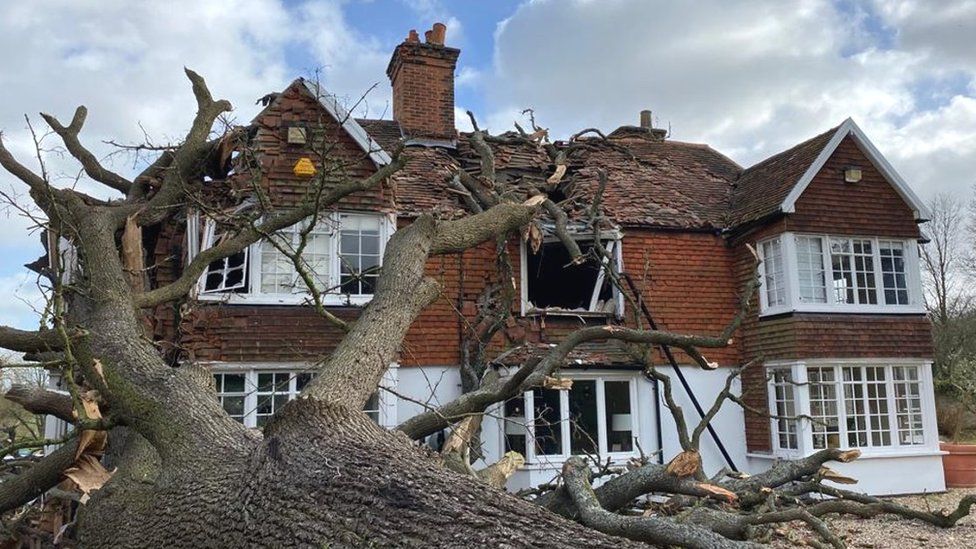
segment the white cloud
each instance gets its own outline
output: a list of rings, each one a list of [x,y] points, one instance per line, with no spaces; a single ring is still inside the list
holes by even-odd
[[[179,141],[197,109],[182,67],[192,67],[206,78],[215,97],[229,99],[235,107],[233,115],[241,124],[250,120],[257,111],[255,100],[269,92],[280,90],[304,69],[323,68],[327,86],[339,84],[336,91],[354,101],[374,82],[380,82],[381,98],[370,97],[370,114],[379,115],[385,112],[388,94],[384,70],[389,54],[372,39],[357,34],[345,23],[338,0],[321,0],[301,5],[287,5],[281,0],[232,0],[218,3],[183,0],[150,3],[113,0],[89,3],[66,0],[42,0],[7,4],[0,22],[0,51],[4,51],[4,67],[0,74],[3,101],[0,105],[0,125],[7,147],[26,164],[36,168],[33,147],[22,116],[26,111],[43,131],[38,112],[50,113],[67,123],[77,105],[85,104],[90,112],[81,139],[101,158],[111,151],[102,141],[142,142],[144,128],[156,142]],[[19,271],[18,265],[35,259],[42,251],[36,236],[26,234],[27,223],[13,211],[0,207],[6,229],[0,238],[6,261],[0,267],[0,277]],[[44,157],[59,184],[70,185],[79,172],[76,162],[50,151]],[[24,311],[9,304],[0,309],[0,323],[21,323]],[[105,163],[122,174],[135,172],[131,158],[116,156]],[[297,51],[310,56],[314,67],[288,67],[289,55]],[[23,192],[24,186],[0,169],[0,188]],[[80,189],[104,196],[112,194],[99,186],[82,181]],[[56,137],[45,140],[47,149],[56,146]]]
[[[536,0],[525,3],[496,30],[494,73],[482,75],[483,85],[499,92],[488,97],[491,112],[485,119],[503,121],[527,106],[535,109],[541,125],[551,126],[556,136],[565,136],[582,127],[595,126],[610,130],[622,124],[636,124],[639,110],[651,108],[660,126],[671,127],[674,138],[708,143],[746,165],[795,144],[853,116],[925,199],[937,188],[965,194],[973,180],[964,158],[976,156],[976,125],[971,124],[967,107],[974,97],[948,96],[945,107],[920,106],[919,87],[952,71],[968,70],[975,54],[960,45],[959,26],[969,40],[975,26],[968,14],[974,2],[956,2],[954,18],[932,16],[920,21],[918,13],[937,13],[926,2],[924,11],[910,2],[889,2],[880,13],[884,23],[893,27],[878,30],[863,10],[852,16],[827,0],[804,0],[800,2],[707,0],[693,3],[625,0],[559,2]],[[896,33],[890,48],[877,37],[883,32]]]

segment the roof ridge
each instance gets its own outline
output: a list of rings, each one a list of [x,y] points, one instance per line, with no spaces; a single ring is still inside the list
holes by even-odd
[[[770,156],[744,169],[744,173],[762,166],[769,163],[774,160],[784,156],[823,137],[829,134],[833,135],[838,131],[843,124],[842,123],[803,141]]]

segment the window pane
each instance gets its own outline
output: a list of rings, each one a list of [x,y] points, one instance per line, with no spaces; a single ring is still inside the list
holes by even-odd
[[[221,403],[224,409],[228,414],[236,419],[242,420],[244,415],[244,396],[226,396],[221,398]]]
[[[838,410],[836,378],[833,366],[824,368],[809,368],[807,372],[809,385],[811,420],[813,435],[813,445],[815,449],[834,448],[840,448],[840,436]]]
[[[823,240],[819,237],[800,236],[796,238],[796,246],[800,297],[801,301],[812,303],[827,303],[827,291],[823,260]]]
[[[560,391],[548,389],[533,389],[533,411],[536,452],[539,455],[559,455],[563,453],[562,444],[560,401]]]
[[[761,250],[763,262],[766,302],[769,307],[786,304],[786,293],[784,264],[780,239],[776,238],[761,244]]]
[[[505,402],[504,409],[504,430],[505,452],[512,451],[518,452],[524,456],[526,455],[526,444],[527,432],[525,424],[525,396],[521,395]]]
[[[296,391],[300,392],[311,380],[314,374],[307,372],[302,372],[297,374],[296,375]]]
[[[370,396],[363,408],[364,411],[374,422],[379,423],[379,391],[375,391]]]
[[[223,392],[227,393],[236,392],[244,392],[245,388],[245,374],[220,374],[223,380]]]
[[[605,401],[605,421],[607,436],[607,449],[611,452],[628,452],[633,451],[633,418],[630,399],[630,383],[626,381],[606,381],[604,385]]]
[[[339,268],[341,289],[341,293],[353,295],[368,295],[373,293],[381,261],[380,252],[380,219],[376,217],[342,215],[341,220]]]
[[[571,438],[571,453],[575,455],[580,454],[598,454],[599,426],[596,395],[596,380],[575,380],[569,394],[569,406]]]
[[[774,396],[774,415],[778,417],[774,418],[775,431],[774,435],[780,449],[798,449],[795,390],[792,380],[792,373],[788,370],[774,370],[771,378]]]
[[[214,375],[218,400],[225,411],[234,419],[243,422],[245,415],[245,374],[227,374],[219,373]]]
[[[886,369],[882,366],[867,366],[866,371],[866,390],[868,401],[869,420],[871,435],[871,445],[876,446],[891,446],[891,426],[889,422],[886,377]]]
[[[899,241],[880,241],[879,247],[885,303],[891,305],[904,305],[909,303],[905,262],[905,254],[904,243]]]
[[[219,292],[224,291],[245,292],[247,287],[246,280],[247,248],[229,257],[214,261],[208,265],[204,280],[204,292]]]
[[[918,373],[918,368],[913,366],[901,367],[893,367],[895,408],[898,438],[898,443],[902,445],[919,445],[924,444],[924,432],[921,405],[921,388]]]

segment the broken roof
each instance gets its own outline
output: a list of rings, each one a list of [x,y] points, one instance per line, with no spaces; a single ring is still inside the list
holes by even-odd
[[[850,118],[840,125],[745,169],[707,145],[668,140],[662,135],[634,127],[622,127],[605,139],[585,138],[573,143],[557,142],[556,147],[569,147],[585,141],[586,146],[568,161],[566,195],[579,210],[591,203],[599,184],[598,173],[603,169],[609,181],[602,200],[607,215],[619,225],[702,230],[724,230],[780,213],[791,213],[798,197],[844,138],[850,134],[921,219],[928,215],[924,205]],[[460,168],[477,175],[481,165],[469,142],[470,134],[461,133],[455,147],[408,145],[405,150],[407,165],[392,177],[399,212],[407,217],[433,211],[448,216],[459,215],[463,210],[448,182]],[[296,83],[319,100],[379,166],[389,162],[389,153],[404,139],[401,127],[395,120],[353,119],[331,94],[310,81],[298,79]],[[548,156],[539,146],[514,142],[492,142],[497,175],[515,181],[526,178],[544,180],[554,169]]]

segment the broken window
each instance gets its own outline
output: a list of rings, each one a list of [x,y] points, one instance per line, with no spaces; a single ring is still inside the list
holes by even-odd
[[[322,292],[326,305],[364,305],[372,296],[380,271],[384,246],[392,231],[392,221],[385,216],[374,214],[335,213],[318,219],[314,227],[308,228],[307,222],[299,223],[276,232],[273,237],[277,242],[263,240],[231,256],[210,262],[200,280],[198,290],[201,297],[211,299],[223,296],[231,302],[303,304],[308,293],[305,282],[297,271],[291,258],[279,249],[295,250],[300,246],[303,231],[305,240],[301,258],[317,289]],[[187,253],[189,262],[201,251],[219,244],[233,233],[214,221],[192,213],[187,220]]]
[[[598,260],[592,243],[581,242],[579,246],[585,260],[575,264],[561,241],[543,242],[537,253],[527,249],[525,291],[528,310],[570,311],[575,312],[618,313],[618,294],[606,272],[607,259]],[[619,242],[609,239],[602,244],[613,260],[608,263],[615,272],[620,272],[618,257],[615,249]]]
[[[246,248],[228,257],[214,261],[206,269],[200,293],[229,292],[246,292],[248,287],[247,273],[248,249]],[[222,232],[212,222],[206,224],[203,239],[207,249],[219,244],[230,235]]]

